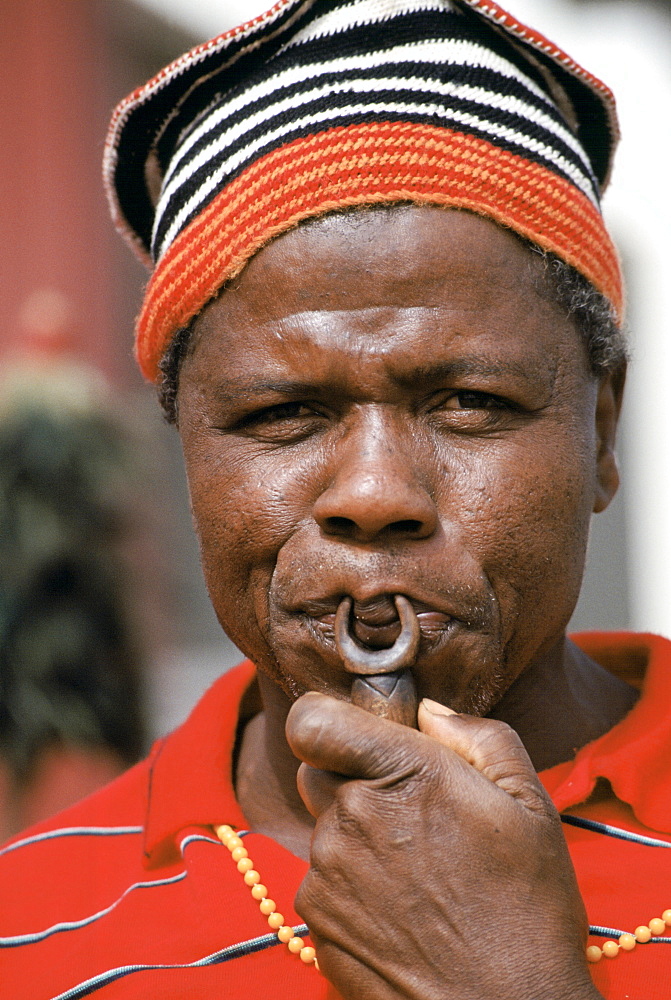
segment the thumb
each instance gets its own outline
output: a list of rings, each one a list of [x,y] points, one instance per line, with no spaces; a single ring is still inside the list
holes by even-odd
[[[419,729],[458,755],[490,781],[529,809],[546,814],[554,809],[545,790],[517,733],[508,725],[500,721],[456,713],[451,709],[425,697],[420,704],[418,714]]]

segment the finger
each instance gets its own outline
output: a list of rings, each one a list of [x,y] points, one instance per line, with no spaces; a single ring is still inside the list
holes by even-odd
[[[327,809],[331,806],[339,790],[347,779],[331,772],[321,770],[304,763],[299,768],[297,776],[297,787],[306,807],[312,816],[316,819]]]
[[[432,737],[457,754],[489,780],[513,797],[519,799],[530,808],[547,812],[549,800],[526,751],[518,735],[511,727],[500,721],[455,713],[447,707],[428,699],[423,699],[418,710],[418,724],[421,732]]]
[[[287,719],[286,736],[293,753],[301,760],[315,768],[354,778],[383,778],[412,768],[412,760],[421,761],[426,751],[425,739],[415,730],[373,715],[354,705],[316,692],[309,692],[294,702]]]

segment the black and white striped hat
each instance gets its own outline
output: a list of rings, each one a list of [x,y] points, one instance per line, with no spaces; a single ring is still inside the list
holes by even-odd
[[[171,338],[261,246],[305,218],[354,204],[405,201],[461,207],[490,216],[558,254],[587,276],[620,310],[622,294],[618,260],[598,209],[618,135],[613,98],[608,89],[540,35],[523,26],[488,0],[280,0],[270,11],[181,57],[119,105],[111,123],[105,158],[105,174],[115,220],[142,257],[155,267],[138,325],[137,354],[145,374],[154,380],[159,359]]]

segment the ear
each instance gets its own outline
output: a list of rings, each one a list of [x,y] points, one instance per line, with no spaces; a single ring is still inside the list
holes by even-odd
[[[609,505],[619,486],[619,472],[615,450],[616,433],[621,407],[626,375],[626,366],[624,362],[617,370],[600,377],[596,403],[595,419],[597,452],[596,457],[596,470],[595,497],[593,509],[595,513],[601,512]]]

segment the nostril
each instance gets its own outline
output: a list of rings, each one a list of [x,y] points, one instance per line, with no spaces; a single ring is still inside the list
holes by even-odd
[[[339,516],[330,516],[325,519],[325,526],[327,530],[335,534],[350,534],[356,529],[356,525],[354,521],[348,518]]]
[[[376,535],[417,537],[424,534],[424,522],[417,519],[402,519],[393,521],[385,525],[378,525],[372,526],[358,523],[353,519],[342,516],[333,515],[325,518],[322,524],[324,530],[329,534],[354,538],[363,535]]]
[[[423,524],[420,520],[405,519],[393,522],[386,527],[386,532],[392,534],[397,534],[416,535],[422,530]]]

